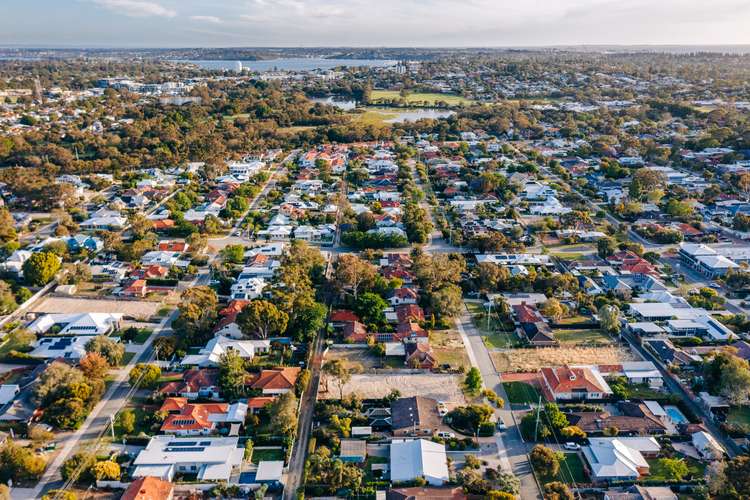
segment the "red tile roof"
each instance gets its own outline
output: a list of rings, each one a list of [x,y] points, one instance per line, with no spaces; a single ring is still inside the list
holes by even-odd
[[[361,320],[358,315],[353,312],[349,310],[336,310],[331,313],[330,320],[332,322],[360,322]]]
[[[162,387],[159,392],[163,394],[186,393],[196,393],[202,388],[215,387],[218,383],[218,370],[214,369],[195,369],[184,372],[182,381],[177,381],[169,382]]]
[[[399,323],[403,323],[411,321],[423,322],[425,319],[424,312],[421,307],[415,304],[404,304],[396,307],[396,312]]]
[[[259,376],[252,382],[251,387],[255,389],[268,390],[293,389],[296,381],[301,369],[298,367],[280,367],[277,368],[262,370]]]
[[[121,497],[121,500],[166,500],[173,497],[174,486],[171,482],[160,479],[156,477],[148,476],[135,479],[129,486]]]
[[[569,393],[575,390],[585,390],[591,392],[598,392],[603,393],[607,390],[598,382],[589,368],[573,368],[565,366],[565,367],[550,368],[546,367],[541,369],[542,375],[554,393]]]
[[[520,323],[535,323],[543,321],[542,317],[535,307],[522,303],[511,307],[516,317]]]
[[[159,411],[166,411],[171,412],[165,419],[161,427],[162,432],[177,431],[198,431],[211,429],[213,425],[209,420],[210,415],[227,413],[228,408],[228,404],[224,403],[212,403],[196,404],[188,403],[185,398],[167,398]],[[171,413],[177,411],[179,413]]]

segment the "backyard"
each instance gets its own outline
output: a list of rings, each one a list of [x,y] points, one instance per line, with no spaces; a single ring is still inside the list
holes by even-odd
[[[430,344],[437,357],[438,365],[447,364],[452,367],[457,368],[462,366],[469,367],[469,362],[465,347],[460,336],[455,330],[450,329],[448,330],[431,330],[429,336]]]
[[[553,332],[555,337],[560,344],[575,345],[584,345],[588,346],[597,345],[611,345],[613,342],[612,338],[604,333],[599,329],[554,329]]]
[[[251,459],[252,463],[257,464],[262,461],[281,461],[285,460],[285,454],[283,448],[279,447],[280,448],[254,448]]]
[[[576,484],[585,484],[590,481],[585,471],[583,461],[581,457],[578,453],[564,453],[563,458],[560,462],[559,472],[554,476],[541,475],[537,470],[537,474],[542,484],[558,481],[571,485]]]
[[[736,407],[732,407],[729,412],[727,418],[727,423],[731,425],[743,426],[750,429],[750,407],[746,406],[740,406]]]
[[[484,342],[489,348],[513,348],[518,347],[522,344],[519,338],[513,332],[515,328],[511,325],[504,325],[496,314],[490,315],[489,329],[487,319],[487,311],[481,303],[477,302],[465,302],[467,308],[472,315],[472,320],[474,325],[481,334]]]
[[[666,481],[675,479],[662,465],[658,458],[648,458],[647,461],[650,467],[650,473],[646,478],[650,481]],[[688,466],[688,477],[697,478],[703,477],[705,470],[705,465],[698,461],[689,457],[683,458]]]

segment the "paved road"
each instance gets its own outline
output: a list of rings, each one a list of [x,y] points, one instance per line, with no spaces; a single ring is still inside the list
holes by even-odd
[[[520,479],[521,483],[520,498],[525,499],[542,499],[538,485],[532,473],[527,454],[527,445],[522,439],[509,404],[504,408],[495,410],[496,416],[504,422],[508,428],[504,433],[497,433],[495,438],[499,457],[504,469],[510,471]],[[480,332],[474,326],[471,313],[465,308],[456,323],[467,350],[471,364],[479,369],[485,386],[493,390],[507,402],[508,398],[499,376],[496,371],[488,350],[482,339]]]

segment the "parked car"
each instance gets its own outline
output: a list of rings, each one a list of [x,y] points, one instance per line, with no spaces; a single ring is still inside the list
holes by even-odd
[[[498,421],[496,425],[496,429],[501,432],[507,430],[507,427],[503,420],[498,420]]]
[[[454,433],[452,432],[442,431],[437,433],[437,436],[441,438],[448,439],[452,439],[456,437]]]
[[[579,444],[571,442],[566,442],[563,447],[567,450],[571,450],[576,451],[581,449],[579,448],[581,448]]]

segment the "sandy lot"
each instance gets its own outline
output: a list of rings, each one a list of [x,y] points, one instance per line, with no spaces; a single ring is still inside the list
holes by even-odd
[[[418,374],[358,374],[352,375],[351,381],[344,386],[344,396],[354,393],[363,399],[373,399],[385,397],[394,389],[399,390],[402,397],[409,397],[418,395],[448,402],[464,403],[465,399],[460,388],[461,378],[457,375],[420,373]],[[323,399],[338,399],[339,395],[338,387],[335,382],[327,383],[325,375],[323,375],[319,391],[318,398]]]
[[[109,300],[66,297],[47,297],[33,306],[31,312],[40,313],[84,313],[91,312],[114,313],[122,313],[128,317],[146,319],[155,314],[163,306],[158,302],[120,300]]]
[[[365,371],[376,367],[381,362],[375,356],[371,355],[367,347],[345,348],[333,347],[329,347],[325,354],[325,361],[340,359],[344,361],[347,367],[356,369],[358,371]]]
[[[627,361],[640,361],[638,357],[628,349],[614,346],[610,347],[570,347],[527,349],[516,349],[504,352],[492,352],[491,356],[497,372],[536,371],[545,366],[561,366],[567,364],[617,364]]]

